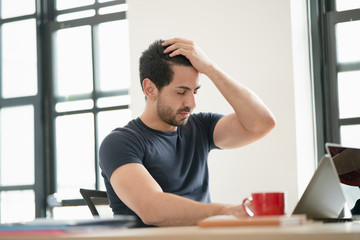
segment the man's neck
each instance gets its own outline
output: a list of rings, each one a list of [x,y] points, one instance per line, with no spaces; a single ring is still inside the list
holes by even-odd
[[[141,121],[150,128],[154,129],[155,130],[166,132],[172,132],[177,130],[177,127],[175,126],[170,125],[166,123],[157,116],[158,115],[151,114],[145,110],[141,116],[140,117]]]

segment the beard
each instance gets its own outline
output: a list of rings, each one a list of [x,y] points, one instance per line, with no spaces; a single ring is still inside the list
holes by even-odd
[[[170,106],[162,104],[161,99],[162,98],[159,98],[157,104],[157,113],[160,119],[166,123],[172,126],[176,126],[177,127],[186,125],[188,118],[182,118],[178,119],[177,117],[179,113],[186,112],[192,113],[191,112],[192,110],[191,109],[187,107],[174,111]]]

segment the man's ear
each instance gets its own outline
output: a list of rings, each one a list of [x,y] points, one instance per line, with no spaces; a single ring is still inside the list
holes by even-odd
[[[157,96],[157,90],[156,86],[149,78],[145,78],[143,81],[143,85],[144,93],[147,98],[147,99],[151,100],[155,100]]]

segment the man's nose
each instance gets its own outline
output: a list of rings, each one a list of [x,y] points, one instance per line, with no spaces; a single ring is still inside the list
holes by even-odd
[[[190,95],[189,93],[185,101],[185,106],[190,108],[193,109],[196,107],[196,99],[195,99],[196,97],[194,93],[191,93]]]

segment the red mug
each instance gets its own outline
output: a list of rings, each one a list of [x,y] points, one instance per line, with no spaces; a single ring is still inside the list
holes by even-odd
[[[285,194],[282,192],[267,192],[263,193],[252,193],[251,198],[245,198],[243,201],[242,205],[245,212],[250,216],[259,216],[280,215],[284,215],[285,213]],[[251,210],[248,206],[248,202],[252,204]]]

